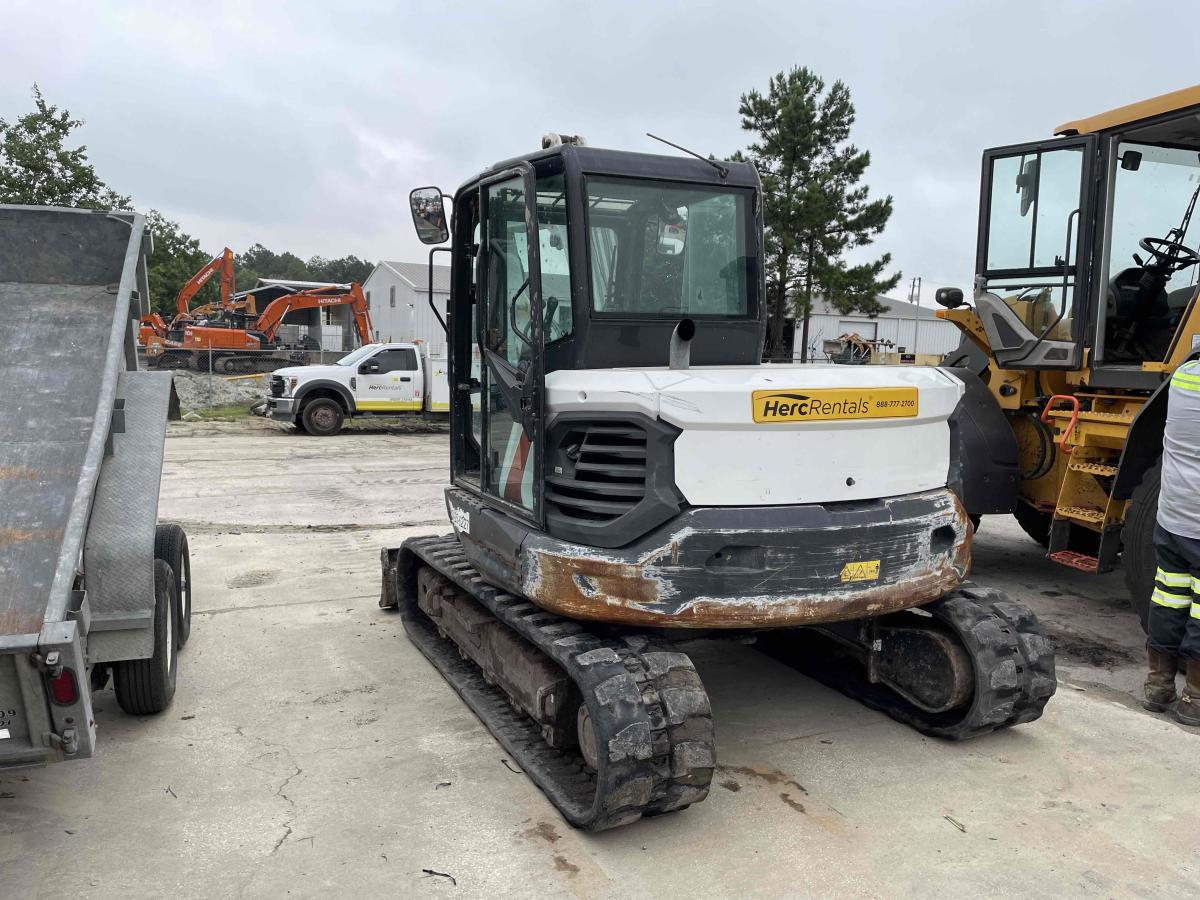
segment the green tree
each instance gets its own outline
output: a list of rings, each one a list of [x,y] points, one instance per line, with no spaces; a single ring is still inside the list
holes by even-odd
[[[178,223],[168,219],[155,209],[146,213],[146,223],[153,236],[153,252],[147,262],[152,308],[169,320],[176,312],[175,297],[188,279],[213,257],[201,249],[199,241],[182,231]],[[219,279],[211,279],[190,303],[194,306],[213,301],[219,297]]]
[[[870,201],[868,187],[860,183],[870,162],[870,154],[848,142],[856,116],[847,85],[837,80],[827,90],[824,80],[804,66],[771,77],[766,96],[754,89],[740,97],[741,128],[757,137],[740,158],[754,162],[763,181],[765,234],[764,241],[768,311],[766,357],[779,360],[784,354],[783,329],[789,311],[803,321],[801,359],[808,359],[808,325],[814,295],[823,296],[844,313],[859,311],[873,316],[884,308],[874,298],[896,286],[902,274],[884,275],[892,260],[888,253],[870,262],[851,264],[844,257],[853,249],[868,245],[882,232],[892,212],[892,196]]]
[[[83,124],[82,120],[74,119],[68,111],[47,103],[38,86],[32,88],[35,109],[11,122],[0,118],[0,202],[20,204],[94,208],[130,208],[131,199],[113,192],[96,174],[86,155],[86,147],[81,145],[72,149],[67,147],[74,130]]]
[[[314,276],[312,280],[325,281],[336,283],[364,282],[374,268],[374,264],[353,255],[349,255],[338,259],[327,259],[317,256],[310,258],[307,263],[307,268]]]

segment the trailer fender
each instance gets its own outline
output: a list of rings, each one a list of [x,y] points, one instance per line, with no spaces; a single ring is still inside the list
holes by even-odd
[[[301,385],[293,397],[294,408],[299,412],[305,404],[315,393],[324,392],[333,394],[340,400],[346,413],[352,415],[356,413],[355,399],[346,386],[331,380],[316,380]]]
[[[963,382],[965,391],[949,420],[951,447],[947,485],[957,494],[969,514],[974,515],[1011,513],[1016,507],[1020,474],[1017,441],[1008,419],[981,378],[968,368],[947,368],[942,370]]]

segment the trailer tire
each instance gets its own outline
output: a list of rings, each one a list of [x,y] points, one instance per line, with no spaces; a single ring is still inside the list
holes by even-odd
[[[1147,626],[1151,595],[1154,589],[1157,560],[1153,537],[1156,523],[1161,480],[1161,461],[1148,469],[1131,496],[1122,533],[1123,552],[1122,557],[1125,583],[1128,591],[1130,605],[1137,614],[1144,630]]]
[[[157,526],[155,537],[155,558],[166,562],[172,569],[175,593],[175,624],[176,650],[182,649],[190,635],[190,621],[192,610],[192,588],[188,539],[183,528],[175,524],[162,523]]]
[[[112,668],[116,698],[122,710],[129,715],[159,714],[169,706],[175,692],[178,655],[175,650],[174,620],[175,616],[174,577],[169,565],[161,560],[154,560],[155,602],[153,630],[154,636],[154,654],[148,659],[125,660],[113,663]]]
[[[301,416],[304,427],[307,432],[315,436],[332,436],[337,434],[341,429],[344,422],[344,414],[339,401],[326,397],[318,397],[306,404]]]

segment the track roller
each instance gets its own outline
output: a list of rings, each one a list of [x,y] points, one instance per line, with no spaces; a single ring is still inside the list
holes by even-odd
[[[707,797],[716,756],[708,696],[688,656],[635,633],[608,638],[586,632],[578,622],[553,615],[485,583],[451,537],[409,539],[399,551],[384,551],[384,592],[380,606],[398,606],[409,637],[572,825],[592,832],[631,823],[639,818],[682,809]]]

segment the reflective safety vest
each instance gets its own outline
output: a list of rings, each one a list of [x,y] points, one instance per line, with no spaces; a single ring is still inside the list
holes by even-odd
[[[1175,534],[1200,539],[1200,361],[1192,361],[1179,367],[1172,376],[1169,389],[1167,418],[1163,441],[1162,477],[1157,520],[1163,528]]]

